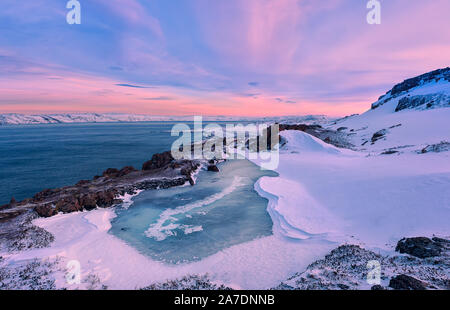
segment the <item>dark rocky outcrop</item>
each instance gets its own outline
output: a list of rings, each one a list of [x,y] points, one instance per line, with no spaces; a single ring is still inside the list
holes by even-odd
[[[384,95],[381,96],[378,101],[373,104],[371,108],[375,109],[389,101],[399,96],[404,94],[410,90],[414,88],[430,82],[437,81],[443,79],[450,82],[450,67],[446,67],[448,68],[439,69],[423,74],[413,78],[408,79],[396,85]],[[401,105],[407,106],[406,101]]]
[[[36,194],[31,198],[16,202],[14,198],[9,204],[0,207],[0,221],[5,221],[18,216],[30,210],[34,210],[39,216],[50,217],[60,212],[67,213],[98,208],[107,208],[123,202],[118,198],[126,193],[133,194],[138,190],[144,190],[166,188],[183,185],[187,182],[194,186],[193,174],[200,166],[200,162],[193,160],[174,160],[170,152],[153,155],[152,159],[143,165],[143,170],[140,171],[131,166],[127,166],[121,169],[111,168],[105,170],[101,176],[96,176],[91,180],[82,180],[71,186],[53,189],[46,189]]]
[[[174,159],[170,151],[169,151],[162,153],[158,154],[154,154],[151,159],[143,164],[142,169],[142,170],[146,171],[147,170],[152,170],[161,168],[171,163]]]
[[[50,217],[58,213],[57,212],[55,205],[51,204],[42,204],[44,205],[39,205],[34,208],[36,209],[34,209],[39,216],[44,217]]]
[[[446,141],[442,141],[442,142],[437,144],[429,145],[421,150],[420,153],[424,154],[426,153],[433,152],[437,153],[441,152],[450,151],[450,143]]]
[[[219,169],[216,165],[210,165],[207,167],[207,171],[216,172],[220,172]]]
[[[423,109],[430,109],[436,107],[446,107],[450,106],[450,97],[443,94],[429,94],[427,95],[407,96],[400,99],[398,104],[395,110],[397,112],[407,109],[414,109],[418,108]]]
[[[390,287],[396,290],[425,290],[426,288],[426,284],[421,281],[414,278],[410,276],[403,274],[402,274],[395,277],[394,277],[390,280],[389,287]]]
[[[323,128],[321,125],[313,124],[314,125],[298,124],[279,124],[279,131],[290,130],[295,130],[302,131],[322,140],[322,141],[340,148],[345,148],[352,149],[353,145],[348,142],[346,133],[345,132],[344,127],[341,127],[340,130],[332,130]],[[282,141],[281,137],[279,141]]]
[[[383,130],[380,130],[374,133],[371,139],[372,144],[373,144],[377,141],[383,138],[384,138],[388,131],[385,129],[381,129]]]
[[[439,69],[420,75],[416,77],[405,80],[401,83],[394,86],[390,92],[392,96],[394,96],[405,91],[407,91],[413,88],[429,82],[436,81],[440,79],[444,79],[450,82],[450,67],[446,67],[448,68]]]
[[[435,239],[436,238],[431,239],[424,237],[416,237],[414,238],[404,238],[399,241],[398,242],[395,250],[403,254],[405,253],[419,258],[424,258],[433,257],[441,255],[443,249],[446,245],[445,242],[450,242],[441,238]]]
[[[102,175],[104,177],[116,177],[119,172],[119,170],[115,168],[109,168],[103,172]]]

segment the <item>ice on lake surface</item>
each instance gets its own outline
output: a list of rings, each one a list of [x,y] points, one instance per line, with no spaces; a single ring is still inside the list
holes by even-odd
[[[267,210],[267,199],[260,197],[254,189],[254,184],[261,176],[276,176],[276,172],[268,171],[262,171],[259,167],[247,160],[230,160],[219,165],[220,173],[201,171],[198,176],[197,185],[160,190],[152,190],[143,192],[133,199],[133,204],[127,209],[118,207],[117,212],[117,217],[113,220],[110,232],[145,254],[156,260],[172,263],[186,262],[199,260],[234,245],[272,234],[272,222]]]

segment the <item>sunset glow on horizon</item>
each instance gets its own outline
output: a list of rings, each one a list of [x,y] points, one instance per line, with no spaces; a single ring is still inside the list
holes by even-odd
[[[449,0],[421,1],[382,1],[382,21],[380,25],[369,25],[366,21],[367,8],[365,0],[329,0],[325,1],[303,0],[233,0],[229,1],[185,0],[175,1],[101,0],[91,1],[81,0],[82,21],[80,25],[69,25],[66,21],[66,1],[51,0],[27,1],[4,0],[0,18],[0,113],[27,113],[112,112],[159,115],[201,115],[268,116],[319,114],[342,116],[366,111],[375,100],[397,83],[414,76],[450,65],[450,37],[448,15],[450,4]]]

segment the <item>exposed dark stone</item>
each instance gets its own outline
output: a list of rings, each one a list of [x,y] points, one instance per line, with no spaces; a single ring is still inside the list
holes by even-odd
[[[372,105],[372,109],[375,109],[403,93],[423,84],[428,83],[433,81],[437,81],[440,79],[444,79],[450,82],[450,67],[446,67],[448,68],[439,69],[429,72],[413,78],[408,79],[396,85],[389,91],[384,95],[380,96],[377,102]]]
[[[427,285],[423,282],[412,277],[407,275],[402,274],[395,277],[390,280],[389,287],[390,287],[397,290],[425,290]]]
[[[399,153],[398,151],[394,150],[387,150],[383,152],[382,151],[381,155],[389,155]]]
[[[433,237],[432,240],[433,241],[437,243],[443,244],[446,245],[450,245],[450,240],[448,240],[441,238],[437,237]]]
[[[55,207],[51,204],[47,204],[43,205],[39,205],[34,209],[39,216],[44,217],[50,217],[56,214],[57,212]]]
[[[371,290],[386,290],[380,285],[375,285],[371,287]]]
[[[59,200],[56,204],[56,210],[59,212],[68,213],[80,211],[82,210],[82,206],[80,206],[78,199],[75,197],[67,197],[61,200]]]
[[[219,168],[215,165],[210,165],[207,167],[207,171],[218,172],[220,172]]]
[[[429,145],[421,150],[420,153],[424,154],[426,153],[433,152],[437,153],[441,152],[450,151],[450,143],[445,141],[442,142],[437,144]]]
[[[157,154],[152,155],[152,159],[144,163],[142,167],[142,170],[151,170],[161,168],[168,165],[169,164],[174,160],[170,151],[168,151],[163,153]]]
[[[420,106],[425,104],[428,97],[424,96],[416,96],[412,97],[405,97],[400,99],[398,104],[394,112],[398,112],[405,109],[412,109]]]
[[[117,177],[121,177],[129,174],[138,170],[131,166],[127,166],[118,171],[117,176]]]
[[[350,287],[348,285],[342,284],[337,284],[338,287],[343,290],[349,290]]]
[[[85,195],[83,195],[80,199],[80,204],[84,209],[89,210],[95,209],[97,205],[97,198],[95,194],[93,193],[89,193]]]
[[[387,132],[387,130],[385,129],[381,129],[383,130],[380,130],[373,134],[372,138],[371,139],[372,143],[374,143],[385,136]]]
[[[97,193],[97,206],[101,208],[104,208],[109,207],[114,204],[114,201],[117,194],[115,191],[111,190],[109,191],[101,192]]]
[[[403,238],[398,242],[395,250],[401,253],[406,253],[416,257],[423,258],[439,256],[442,251],[442,247],[439,243],[429,239],[425,237],[417,237],[413,238]]]
[[[103,172],[102,175],[102,176],[107,177],[116,177],[118,175],[119,171],[118,169],[114,168],[109,168]]]
[[[421,85],[421,83],[427,83],[442,77],[443,78],[450,82],[450,67],[442,69],[438,69],[421,75],[413,78],[408,79],[394,86],[391,91],[391,95],[396,95],[400,93]]]
[[[88,180],[81,180],[75,184],[77,185],[75,186],[81,186],[89,184],[91,182]]]
[[[33,198],[35,200],[40,201],[45,199],[59,192],[61,190],[59,189],[46,189],[36,194]]]
[[[18,216],[24,212],[31,209],[35,211],[37,215],[44,217],[50,217],[60,212],[67,213],[85,210],[91,210],[98,207],[103,208],[107,208],[124,202],[119,197],[126,193],[130,194],[135,194],[137,190],[161,189],[184,185],[188,181],[192,186],[195,183],[192,177],[193,172],[201,165],[199,161],[183,160],[175,161],[169,151],[161,154],[155,154],[150,161],[143,166],[148,169],[166,168],[165,170],[157,171],[139,171],[131,166],[127,166],[119,170],[114,168],[110,168],[104,171],[102,175],[94,177],[94,181],[85,180],[79,181],[76,185],[53,189],[47,189],[38,193],[32,198],[26,199],[17,203],[12,198],[11,203],[0,207],[1,212],[0,217],[0,221],[7,220]],[[25,207],[22,209],[16,210],[11,208],[14,204]],[[10,207],[11,211],[3,211],[9,209]]]
[[[340,127],[336,130],[339,131],[343,131],[349,128],[345,127]]]

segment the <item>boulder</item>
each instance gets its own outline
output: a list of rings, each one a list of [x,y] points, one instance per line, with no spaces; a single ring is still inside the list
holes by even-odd
[[[174,160],[170,151],[169,151],[162,153],[158,154],[154,154],[151,159],[143,164],[142,169],[142,170],[146,171],[147,170],[152,170],[161,168],[168,165],[169,164]]]
[[[118,194],[115,191],[111,190],[108,191],[100,192],[97,193],[97,203],[98,207],[105,208],[107,208],[113,205],[115,201],[116,194]]]
[[[207,167],[207,171],[218,172],[220,172],[219,168],[215,165],[210,165]]]
[[[396,290],[425,290],[427,285],[423,282],[412,277],[407,275],[402,274],[395,277],[394,277],[390,280],[389,287],[390,287]]]
[[[138,170],[131,166],[127,166],[118,171],[117,176],[120,177],[127,175]]]
[[[45,204],[47,205],[40,205],[36,207],[34,209],[37,214],[42,217],[50,217],[56,214],[57,212],[57,211],[54,205],[50,204]]]
[[[398,242],[395,250],[402,254],[406,253],[413,256],[420,258],[434,257],[440,255],[442,251],[442,245],[438,242],[436,242],[428,238],[424,237],[416,237],[414,238],[404,238],[399,241]]]
[[[80,211],[82,210],[82,206],[79,203],[78,199],[75,197],[66,197],[56,203],[56,210],[65,213],[70,213]]]
[[[387,130],[385,129],[381,129],[383,130],[380,130],[374,133],[371,139],[372,144],[374,143],[385,136],[387,134]]]
[[[109,168],[103,172],[102,175],[102,176],[107,177],[116,177],[119,172],[119,170],[115,168]]]
[[[97,198],[95,194],[91,193],[84,195],[78,200],[80,200],[80,204],[84,209],[89,210],[95,209],[97,205]]]

